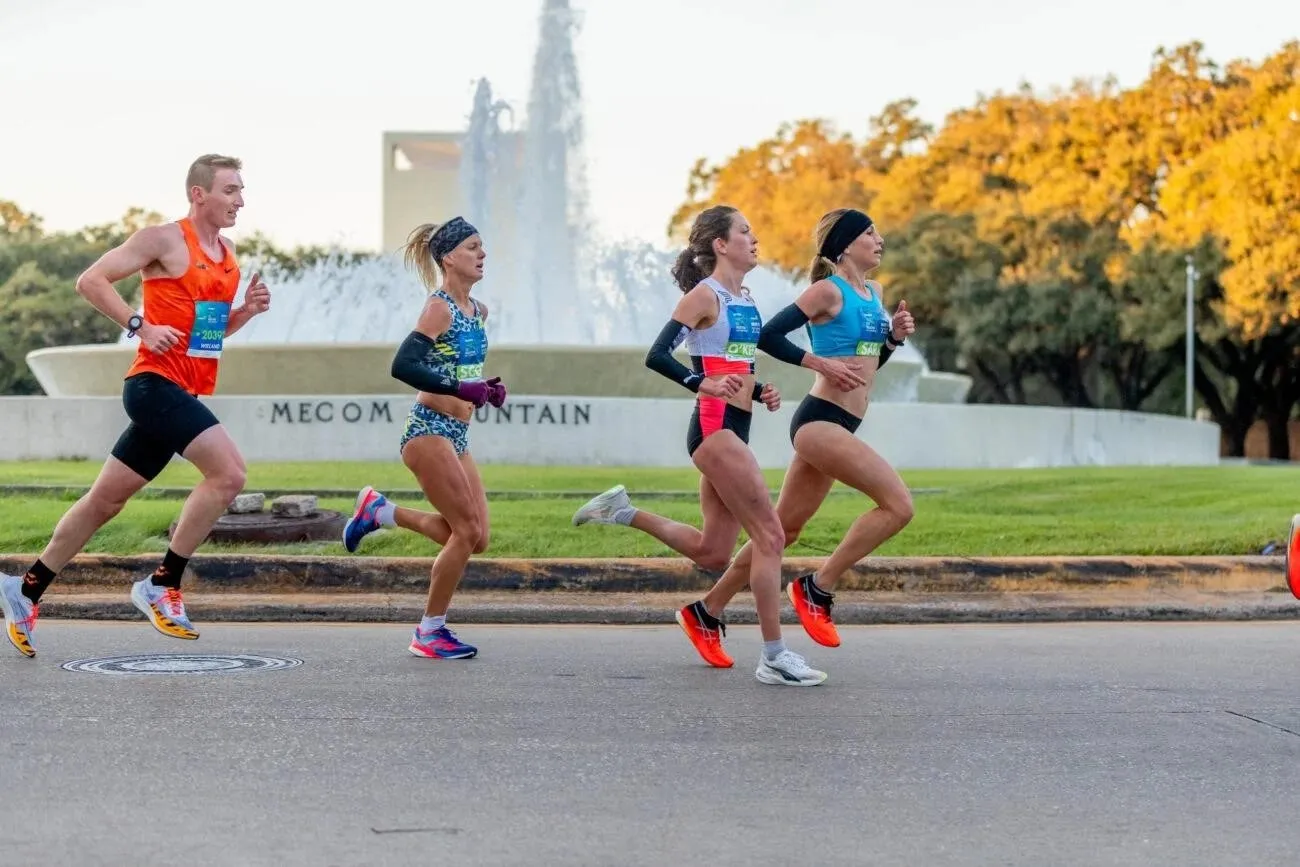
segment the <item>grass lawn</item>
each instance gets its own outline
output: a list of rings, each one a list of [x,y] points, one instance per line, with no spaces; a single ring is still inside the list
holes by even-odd
[[[1292,514],[1300,511],[1300,468],[1285,466],[1226,466],[1189,468],[1082,468],[1035,470],[906,471],[902,475],[916,493],[916,516],[911,525],[877,552],[889,556],[928,555],[957,556],[1105,554],[1250,554],[1284,537]],[[482,470],[491,503],[492,541],[486,557],[606,557],[673,556],[664,545],[632,529],[603,526],[573,527],[569,520],[587,492],[597,492],[621,481],[632,492],[662,492],[642,502],[646,508],[698,526],[697,475],[693,470],[626,469],[603,467],[523,467],[487,465]],[[408,490],[416,486],[404,467],[396,463],[281,463],[250,466],[247,490],[353,490],[370,483],[382,490]],[[58,518],[74,498],[71,494],[0,493],[0,552],[39,553]],[[88,553],[160,552],[166,549],[165,529],[180,511],[176,499],[140,498],[90,542]],[[869,501],[843,489],[829,499],[789,553],[814,556],[828,553]],[[89,485],[99,464],[86,462],[0,462],[0,485]],[[435,544],[405,531],[386,531],[367,538],[359,554],[427,556],[437,553]],[[258,552],[342,554],[340,542],[248,547]],[[190,465],[177,461],[156,481],[156,487],[187,487],[198,478]],[[327,496],[321,506],[350,512],[353,496]],[[400,505],[423,506],[415,496],[400,496]],[[767,473],[774,490],[779,487],[782,471]],[[530,497],[492,496],[492,492],[529,492]]]

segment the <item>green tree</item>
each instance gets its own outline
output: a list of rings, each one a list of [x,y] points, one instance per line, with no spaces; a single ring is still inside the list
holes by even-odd
[[[281,248],[261,233],[255,233],[249,237],[240,240],[238,247],[238,255],[241,261],[255,262],[257,267],[268,269],[276,274],[291,276],[322,262],[333,262],[340,265],[356,264],[375,257],[374,252],[356,251],[318,245],[304,246],[300,245],[289,249]]]
[[[26,365],[26,354],[37,349],[68,344],[110,342],[118,336],[118,326],[88,305],[76,293],[74,279],[56,277],[43,272],[35,262],[28,261],[22,265],[0,285],[0,309],[5,313],[0,319],[0,393],[21,394],[38,394],[41,390]]]

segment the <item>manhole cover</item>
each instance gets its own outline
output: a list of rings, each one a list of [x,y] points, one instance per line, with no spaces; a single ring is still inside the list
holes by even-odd
[[[238,654],[140,654],[124,656],[76,660],[65,663],[61,666],[64,670],[104,674],[226,674],[256,671],[270,671],[298,667],[303,661],[297,658]]]

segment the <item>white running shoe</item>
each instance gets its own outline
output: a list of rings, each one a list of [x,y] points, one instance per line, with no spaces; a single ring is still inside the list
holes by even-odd
[[[612,524],[616,523],[614,516],[620,510],[630,506],[630,501],[624,486],[620,484],[590,500],[575,513],[572,520],[573,525],[578,526],[589,523]]]
[[[132,584],[131,599],[136,608],[146,615],[152,624],[158,631],[167,636],[189,640],[197,639],[199,634],[188,618],[181,593],[178,589],[161,587],[153,584],[152,579],[148,577]]]
[[[10,576],[0,572],[0,607],[3,611],[7,637],[12,645],[26,657],[34,657],[36,653],[32,638],[39,607],[36,603],[32,603],[21,591],[23,578],[16,576]]]
[[[820,684],[828,678],[827,673],[811,668],[803,657],[787,649],[783,651],[770,661],[760,654],[760,659],[755,675],[756,679],[763,683],[773,685],[804,686],[812,686]]]

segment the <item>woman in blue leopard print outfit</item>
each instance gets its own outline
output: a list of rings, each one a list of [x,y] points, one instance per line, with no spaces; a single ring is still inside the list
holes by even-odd
[[[398,446],[402,457],[437,513],[397,507],[370,486],[359,492],[355,513],[344,529],[344,547],[353,553],[364,536],[383,527],[397,526],[423,534],[443,547],[434,563],[425,614],[409,645],[410,653],[427,658],[468,658],[477,655],[477,648],[460,640],[446,625],[446,614],[471,554],[485,552],[489,537],[489,517],[483,484],[470,451],[468,429],[474,410],[489,403],[500,407],[507,393],[499,378],[483,380],[488,345],[484,327],[488,307],[470,296],[471,287],[483,278],[485,252],[480,234],[459,216],[444,225],[424,224],[411,233],[404,259],[431,292],[414,329],[396,352],[391,375],[419,391]]]

